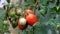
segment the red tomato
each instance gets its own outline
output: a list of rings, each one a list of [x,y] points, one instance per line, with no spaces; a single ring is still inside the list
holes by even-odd
[[[27,28],[26,24],[25,26],[23,26],[19,24],[18,23],[18,28],[22,30],[26,29]]]
[[[28,25],[32,25],[31,26],[37,22],[37,18],[34,14],[30,14],[26,16],[26,18]]]
[[[22,30],[26,29],[27,27],[27,23],[26,25],[22,25],[20,24],[20,20],[18,20],[18,28]]]

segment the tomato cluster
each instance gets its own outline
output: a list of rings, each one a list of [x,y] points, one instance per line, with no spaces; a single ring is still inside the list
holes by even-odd
[[[37,18],[34,14],[32,10],[26,10],[24,13],[24,17],[25,17],[23,21],[22,19],[21,21],[21,17],[18,21],[18,28],[21,28],[19,29],[24,30],[27,26],[28,25],[32,26],[37,22]],[[21,22],[22,21],[24,22],[24,24]],[[26,23],[27,23],[27,24],[26,25]],[[22,26],[22,24],[23,24],[23,25]]]
[[[18,15],[21,15],[21,17],[18,18],[18,24],[17,23],[18,27],[20,29],[22,30],[26,29],[28,25],[33,26],[37,22],[37,18],[36,15],[34,15],[33,11],[31,9],[28,9],[23,12],[23,14],[22,14],[22,9],[19,8],[19,9],[16,10],[15,9],[12,11],[9,12],[10,17],[12,17],[16,15],[18,16]],[[15,10],[15,11],[14,10]],[[23,15],[23,16],[22,15]]]

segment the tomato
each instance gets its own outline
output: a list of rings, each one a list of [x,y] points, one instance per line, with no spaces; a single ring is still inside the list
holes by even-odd
[[[32,10],[29,9],[25,11],[24,15],[27,21],[28,25],[32,26],[33,25],[37,22],[37,18],[34,14]]]
[[[32,10],[28,9],[24,12],[24,16],[26,17],[27,13],[30,14],[34,14]]]
[[[33,25],[37,22],[37,18],[34,14],[30,14],[26,16],[26,18],[28,25],[32,26]]]
[[[19,16],[22,12],[22,9],[20,8],[18,10],[17,8],[17,13]]]
[[[18,21],[18,28],[22,30],[26,29],[27,28],[27,24],[25,18],[20,18]]]
[[[15,12],[14,11],[10,11],[9,14],[11,17],[15,16]]]
[[[19,24],[18,22],[18,28],[22,30],[26,29],[27,27],[27,25],[24,26]]]
[[[58,23],[57,28],[60,28],[60,24],[59,25]]]
[[[22,30],[23,30],[27,28],[27,24],[25,25],[21,25],[19,22],[18,24],[18,28]]]
[[[8,24],[8,21],[6,20],[4,20],[3,24],[6,25]]]
[[[20,18],[19,21],[20,24],[22,25],[26,25],[26,19],[24,18]]]

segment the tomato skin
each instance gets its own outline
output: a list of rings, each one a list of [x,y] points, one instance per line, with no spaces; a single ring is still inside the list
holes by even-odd
[[[26,29],[27,28],[27,24],[25,25],[21,25],[18,19],[18,28],[22,30]]]
[[[32,26],[33,25],[37,22],[37,18],[34,14],[30,14],[26,16],[26,18],[28,25]]]

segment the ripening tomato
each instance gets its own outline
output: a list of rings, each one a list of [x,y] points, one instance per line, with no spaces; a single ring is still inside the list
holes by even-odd
[[[29,9],[25,11],[27,12],[28,13],[34,14],[32,10]]]
[[[32,10],[28,9],[24,12],[24,16],[26,17],[27,13],[30,14],[34,14]]]
[[[19,21],[20,24],[22,25],[26,25],[26,19],[24,18],[20,18]]]
[[[18,21],[18,28],[22,30],[23,30],[27,27],[26,20],[25,18],[20,18]]]
[[[30,14],[26,16],[26,18],[28,25],[32,26],[33,25],[37,22],[37,18],[34,14]]]

